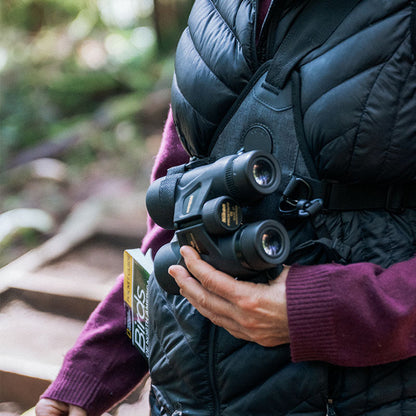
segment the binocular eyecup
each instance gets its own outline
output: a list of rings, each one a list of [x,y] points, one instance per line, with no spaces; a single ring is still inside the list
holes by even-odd
[[[260,272],[271,269],[284,262],[289,253],[290,244],[288,235],[284,227],[278,222],[274,220],[265,220],[241,226],[235,233],[218,238],[216,242],[211,245],[209,253],[200,241],[206,243],[206,235],[198,241],[201,258],[217,269],[241,280],[249,280]],[[180,246],[185,245],[193,245],[187,231],[176,236],[173,241],[161,247],[155,256],[154,265],[154,274],[160,286],[170,294],[179,294],[179,288],[174,280],[168,273],[169,267],[174,264],[179,264],[185,267],[184,261],[180,253]],[[182,240],[183,244],[179,243],[178,238]],[[194,232],[189,229],[189,233]]]

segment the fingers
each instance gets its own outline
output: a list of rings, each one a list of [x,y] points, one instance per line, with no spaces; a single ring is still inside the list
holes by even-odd
[[[248,293],[252,284],[248,282],[239,282],[240,284],[231,276],[216,269],[201,259],[198,253],[192,248],[188,246],[183,246],[181,249],[181,253],[185,260],[186,266],[189,271],[202,285],[206,289],[210,292],[227,299],[235,301],[239,300],[234,298],[241,295],[244,284],[247,288]]]
[[[68,414],[69,406],[65,403],[57,401],[50,399],[42,398],[44,399],[40,399],[35,408],[36,416],[60,416]]]
[[[169,270],[170,274],[174,277],[180,289],[182,295],[188,299],[192,305],[196,307],[202,314],[210,319],[217,324],[220,315],[225,315],[232,314],[232,304],[227,300],[205,288],[199,281],[192,277],[186,269],[180,266],[172,266]]]
[[[87,416],[87,412],[80,407],[73,405],[68,404],[63,402],[45,398],[40,399],[35,408],[36,416]]]
[[[69,411],[68,416],[87,416],[87,412],[82,408],[74,405],[69,405]]]
[[[250,339],[251,337],[245,330],[241,324],[243,317],[237,302],[234,302],[234,298],[241,298],[242,287],[246,282],[237,281],[230,276],[217,270],[202,260],[200,258],[196,251],[189,247],[183,247],[180,252],[184,257],[188,270],[181,266],[172,266],[168,271],[175,279],[180,288],[181,294],[204,316],[216,325],[224,328],[234,336],[238,338]],[[196,277],[193,278],[190,273]]]
[[[255,342],[264,346],[273,346],[289,342],[286,299],[285,293],[288,268],[286,268],[278,278],[266,285],[237,280],[227,274],[216,269],[201,259],[197,252],[190,247],[182,247],[181,252],[186,264],[187,269],[179,265],[171,266],[169,272],[175,279],[180,289],[180,293],[204,316],[216,325],[224,328],[235,337]]]

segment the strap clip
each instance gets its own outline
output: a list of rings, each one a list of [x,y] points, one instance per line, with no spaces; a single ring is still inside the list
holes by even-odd
[[[323,199],[312,199],[312,189],[309,183],[305,180],[303,178],[292,176],[288,184],[283,192],[281,201],[279,206],[279,210],[283,215],[288,216],[304,218],[316,215],[323,207]]]
[[[312,217],[316,215],[323,207],[323,200],[319,198],[318,199],[314,199],[310,201],[306,200],[302,200],[298,201],[296,209],[297,209],[298,215],[298,216],[302,218],[307,217]]]

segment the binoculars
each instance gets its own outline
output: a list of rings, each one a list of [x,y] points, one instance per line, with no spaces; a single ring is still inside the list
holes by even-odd
[[[258,150],[226,156],[211,163],[203,159],[170,169],[167,175],[153,182],[146,193],[146,205],[149,214],[156,224],[166,229],[176,230],[172,241],[159,249],[154,260],[154,274],[161,287],[170,294],[179,294],[179,289],[174,280],[168,273],[168,268],[175,263],[185,265],[178,249],[185,244],[195,248],[203,260],[220,270],[242,280],[248,280],[262,271],[274,268],[286,259],[290,250],[289,237],[285,228],[277,220],[270,219],[244,224],[243,215],[243,207],[255,206],[256,202],[277,190],[281,179],[281,172],[278,162],[271,154]]]

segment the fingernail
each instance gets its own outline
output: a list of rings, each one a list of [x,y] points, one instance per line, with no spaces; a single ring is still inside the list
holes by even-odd
[[[188,246],[183,246],[180,248],[180,252],[183,257],[186,256],[188,256],[189,257],[194,255],[194,249],[192,247]]]
[[[182,246],[180,249],[180,253],[183,257],[187,254],[188,250],[187,246]]]

